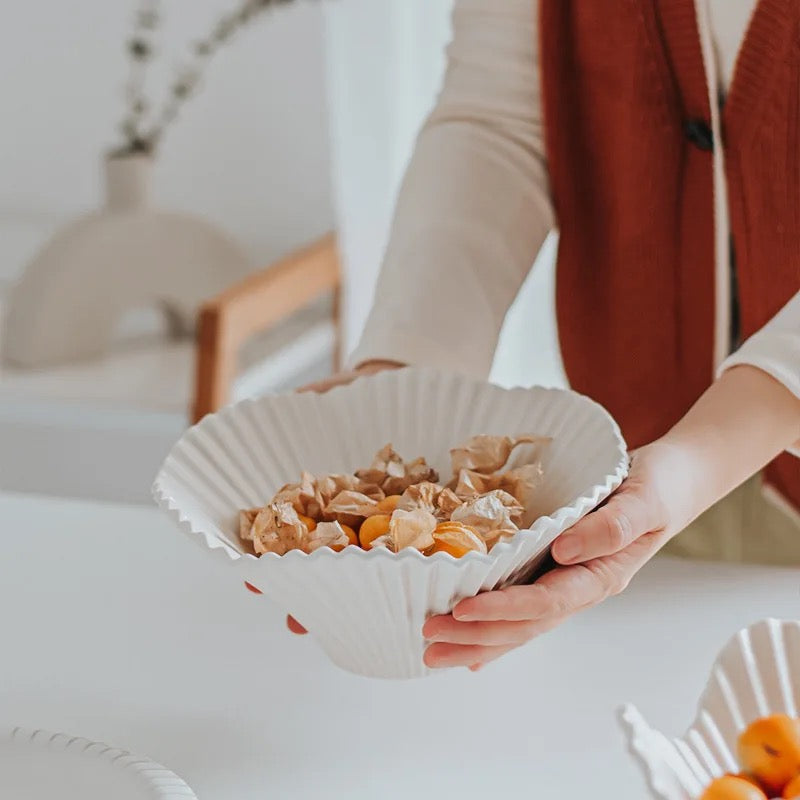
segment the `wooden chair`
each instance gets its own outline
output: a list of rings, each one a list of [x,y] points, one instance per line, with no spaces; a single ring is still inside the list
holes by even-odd
[[[274,326],[328,293],[333,293],[336,337],[334,344],[335,360],[340,354],[340,315],[341,269],[336,237],[332,232],[308,247],[291,254],[280,261],[236,284],[204,304],[199,312],[197,336],[194,399],[191,415],[193,424],[223,406],[228,400],[237,369],[240,349],[249,338]]]

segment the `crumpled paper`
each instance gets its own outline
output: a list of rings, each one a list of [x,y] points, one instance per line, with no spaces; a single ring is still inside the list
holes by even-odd
[[[300,483],[287,484],[280,488],[271,501],[277,503],[290,502],[299,514],[314,517],[315,515],[309,512],[316,500],[317,494],[316,480],[311,473],[304,471],[301,475]]]
[[[463,445],[450,450],[453,475],[458,476],[463,469],[484,475],[490,475],[513,466],[509,461],[514,451],[522,445],[530,445],[530,452],[526,452],[524,462],[533,463],[540,461],[545,448],[550,444],[551,439],[533,435],[523,435],[515,437],[503,436],[479,435],[473,437]]]
[[[335,521],[333,517],[327,519],[325,510],[332,500],[342,493],[348,491],[357,492],[376,501],[384,499],[384,492],[376,484],[367,482],[354,475],[334,474],[317,477],[307,472],[303,472],[299,483],[285,485],[279,489],[272,501],[273,503],[290,502],[298,513],[312,518],[316,520]]]
[[[389,530],[387,534],[373,541],[372,547],[385,547],[396,553],[404,549],[411,547],[424,552],[432,548],[434,543],[433,533],[439,522],[433,514],[421,508],[408,511],[399,509],[392,514]]]
[[[252,524],[250,534],[256,554],[274,553],[278,555],[284,555],[292,549],[306,549],[309,539],[309,531],[305,523],[300,520],[296,510],[290,502],[271,503],[259,512]]]
[[[304,471],[298,483],[282,486],[266,509],[244,509],[240,513],[240,538],[252,544],[256,554],[271,552],[282,555],[292,549],[301,549],[308,553],[325,546],[342,550],[350,541],[342,526],[348,526],[357,531],[366,519],[377,514],[390,514],[389,532],[372,542],[372,547],[385,547],[396,552],[411,546],[428,553],[435,545],[433,533],[439,523],[467,525],[479,534],[489,550],[499,542],[505,541],[530,521],[525,515],[535,509],[535,494],[543,477],[542,458],[551,439],[532,435],[504,436],[478,435],[451,451],[453,478],[447,486],[439,485],[437,472],[421,457],[406,463],[389,443],[378,452],[369,468],[357,471],[354,475],[335,474],[316,477]],[[299,515],[313,519],[317,529],[310,531]],[[393,502],[387,507],[385,500],[400,495],[396,508],[392,514]]]
[[[443,549],[458,557],[472,551],[484,554],[488,552],[488,546],[481,534],[465,524],[453,521],[439,525],[434,533],[434,538],[437,550]]]
[[[239,535],[242,540],[252,542],[252,530],[253,524],[258,515],[263,509],[261,508],[256,508],[252,509],[244,509],[239,512]]]
[[[324,517],[354,527],[358,527],[366,517],[379,513],[377,506],[378,500],[360,492],[351,490],[344,490],[337,495],[324,507]]]
[[[536,496],[544,474],[542,463],[545,454],[552,441],[549,437],[529,435],[514,437],[481,435],[471,438],[463,447],[451,449],[451,458],[454,470],[454,476],[450,486],[461,500],[465,500],[497,490],[502,490],[513,496],[527,511],[518,522],[521,527],[528,527],[535,519]]]
[[[322,547],[329,547],[335,550],[341,550],[348,546],[350,539],[339,522],[320,522],[313,531],[309,532],[308,542],[306,548],[306,552],[310,553]]]
[[[453,491],[438,484],[427,481],[408,487],[398,503],[397,509],[408,510],[423,509],[437,517],[440,521],[449,520],[454,510],[463,502]]]
[[[500,543],[510,541],[517,531],[515,530],[509,530],[497,529],[481,534],[486,545],[488,551],[491,551],[493,547]]]
[[[494,490],[484,495],[478,496],[466,501],[453,512],[451,519],[457,522],[461,522],[475,529],[483,535],[497,530],[510,531],[517,531],[524,511],[523,506],[510,494],[502,490]]]
[[[540,463],[533,463],[514,468],[507,471],[486,475],[467,469],[462,469],[458,474],[457,481],[454,493],[459,499],[464,500],[499,489],[504,491],[511,495],[524,506],[526,498],[530,497],[540,483],[543,476],[543,469]]]
[[[438,473],[428,465],[422,456],[410,462],[405,462],[394,450],[391,444],[387,444],[376,455],[370,467],[356,472],[356,476],[367,484],[374,484],[380,487],[387,496],[392,495],[403,494],[408,487],[425,481],[436,483],[439,479]]]

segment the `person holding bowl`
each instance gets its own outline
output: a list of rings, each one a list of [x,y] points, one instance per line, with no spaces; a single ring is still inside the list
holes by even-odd
[[[630,476],[610,500],[560,537],[551,548],[557,566],[534,583],[491,592],[460,602],[451,615],[430,618],[424,629],[429,667],[480,667],[623,589],[639,569],[660,550],[690,557],[800,565],[800,265],[800,4],[791,0],[636,0],[612,4],[557,0],[456,0],[447,74],[439,100],[419,137],[401,192],[371,314],[349,371],[313,388],[324,390],[360,375],[405,365],[437,366],[487,377],[504,317],[550,229],[558,227],[557,314],[561,350],[571,387],[601,402],[615,417],[633,451]]]

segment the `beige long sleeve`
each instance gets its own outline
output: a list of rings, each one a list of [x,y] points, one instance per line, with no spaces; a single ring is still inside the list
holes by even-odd
[[[453,16],[454,37],[448,51],[448,70],[438,102],[420,135],[398,199],[393,226],[373,306],[363,337],[351,360],[386,359],[412,364],[456,368],[484,378],[489,372],[503,320],[553,222],[547,178],[540,107],[536,0],[456,0]]]
[[[388,359],[410,364],[457,368],[484,378],[489,372],[504,317],[554,221],[549,195],[541,111],[537,46],[538,0],[456,0],[453,17],[454,33],[445,82],[437,104],[420,135],[400,193],[390,239],[373,306],[363,337],[351,360],[353,364],[372,359]],[[744,362],[762,368],[800,397],[800,297],[795,297],[788,306],[721,366],[721,370]],[[722,89],[726,87],[755,0],[709,0],[710,31],[722,69]]]

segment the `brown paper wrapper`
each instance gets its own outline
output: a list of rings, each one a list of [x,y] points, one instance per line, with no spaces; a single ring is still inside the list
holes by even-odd
[[[378,452],[370,467],[356,472],[356,476],[364,482],[377,485],[387,496],[392,495],[403,494],[408,487],[424,482],[437,482],[439,478],[438,473],[426,463],[425,459],[421,457],[407,463],[394,451],[391,444],[388,444]]]
[[[463,469],[484,475],[492,475],[502,470],[526,463],[541,462],[544,451],[551,442],[549,438],[536,436],[531,434],[516,437],[481,435],[473,437],[462,446],[450,450],[453,475],[458,476]],[[523,445],[527,445],[524,454],[519,454],[515,461],[511,463],[512,453]]]
[[[452,519],[474,528],[483,535],[499,530],[516,531],[525,509],[513,496],[501,490],[495,490],[484,495],[475,497],[465,502],[453,512]]]
[[[329,520],[334,520],[351,527],[358,527],[364,519],[378,512],[376,507],[378,501],[360,492],[348,490],[339,493],[324,509],[324,517]]]
[[[266,508],[240,511],[240,537],[252,544],[257,554],[271,552],[282,554],[292,549],[302,549],[308,552],[323,546],[338,547],[347,543],[342,524],[357,529],[367,517],[386,512],[377,505],[389,495],[401,495],[396,511],[392,514],[389,533],[372,543],[396,551],[413,546],[424,552],[434,546],[432,535],[437,523],[451,520],[465,524],[479,532],[489,548],[512,535],[525,521],[523,509],[533,507],[533,498],[543,474],[541,459],[551,440],[531,435],[514,437],[479,435],[450,452],[455,475],[447,487],[440,486],[436,472],[421,457],[406,463],[390,444],[380,450],[369,467],[352,475],[336,474],[317,477],[305,471],[298,483],[284,485]],[[311,533],[299,515],[310,517],[317,523],[317,529]]]
[[[333,549],[342,549],[347,546],[350,542],[349,538],[339,522],[321,522],[316,527],[314,531],[310,532],[309,539],[306,551],[310,553],[322,547],[329,547]]]
[[[408,511],[399,508],[392,515],[388,534],[377,539],[372,543],[372,547],[385,547],[395,552],[412,547],[424,552],[431,549],[434,545],[433,533],[439,522],[433,514],[421,508]]]
[[[422,509],[434,515],[439,521],[449,520],[452,513],[463,501],[451,490],[443,487],[438,484],[426,481],[409,487],[403,494],[397,508],[404,510]]]
[[[251,532],[252,540],[255,551],[259,556],[268,553],[283,555],[294,549],[307,549],[309,533],[307,526],[299,518],[296,510],[290,502],[281,502],[271,504],[259,512],[252,525]]]

